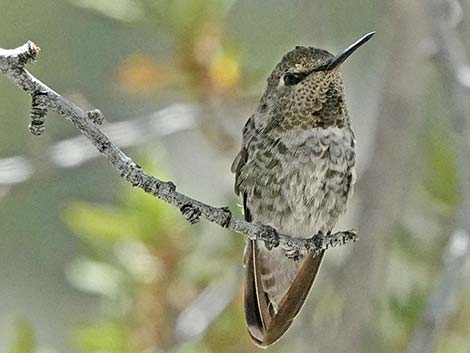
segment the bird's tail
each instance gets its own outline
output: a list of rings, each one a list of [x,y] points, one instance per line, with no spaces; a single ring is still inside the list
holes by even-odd
[[[247,245],[245,256],[246,275],[245,292],[245,315],[249,333],[254,343],[262,347],[266,347],[275,342],[284,334],[291,325],[293,320],[302,308],[309,293],[324,256],[324,251],[317,255],[308,255],[298,263],[287,258],[282,249],[272,249],[275,251],[269,251],[257,245],[256,241],[250,241]]]

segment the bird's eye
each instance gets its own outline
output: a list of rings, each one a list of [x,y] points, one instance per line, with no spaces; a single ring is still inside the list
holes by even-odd
[[[306,76],[306,74],[302,73],[295,73],[289,72],[285,74],[283,78],[285,85],[292,86],[290,85],[295,85],[302,81]]]

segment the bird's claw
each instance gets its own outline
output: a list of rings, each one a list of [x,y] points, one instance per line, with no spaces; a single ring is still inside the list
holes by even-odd
[[[286,250],[285,253],[286,257],[291,260],[298,262],[299,261],[303,258],[303,256],[300,251],[299,249],[289,249],[291,250]]]
[[[264,228],[265,228],[263,232],[264,233],[262,239],[263,237],[265,247],[269,250],[271,250],[274,248],[278,247],[280,243],[279,236],[277,233],[277,231],[273,228],[269,226],[265,226]]]
[[[185,203],[180,209],[180,210],[182,214],[191,224],[195,224],[199,222],[201,214],[201,211],[195,206],[189,203]]]

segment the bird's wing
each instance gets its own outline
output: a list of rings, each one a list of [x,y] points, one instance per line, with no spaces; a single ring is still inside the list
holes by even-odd
[[[248,159],[248,155],[249,145],[255,133],[254,115],[247,120],[243,129],[243,137],[242,146],[240,152],[236,156],[232,164],[231,169],[232,172],[235,173],[235,184],[234,188],[237,195],[239,195],[240,191],[240,184],[242,183],[241,176],[241,170],[246,163]]]
[[[245,288],[245,316],[249,333],[251,338],[256,344],[261,345],[264,339],[264,335],[270,324],[271,315],[269,313],[269,299],[266,293],[263,291],[261,277],[257,268],[256,247],[256,241],[249,240],[246,245],[245,254],[245,265],[246,269]],[[246,202],[246,195],[244,192],[243,197],[243,201],[245,220],[251,222],[252,218]]]

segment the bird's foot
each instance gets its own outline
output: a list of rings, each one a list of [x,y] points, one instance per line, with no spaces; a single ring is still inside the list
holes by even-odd
[[[264,226],[263,229],[263,233],[262,231],[261,237],[264,242],[265,247],[269,250],[271,250],[274,248],[278,247],[280,242],[278,233],[275,229],[269,226]]]
[[[221,207],[220,209],[224,212],[224,216],[225,218],[222,224],[222,227],[227,228],[230,224],[230,222],[232,218],[232,214],[228,207]]]
[[[185,203],[180,209],[180,210],[182,214],[191,224],[195,224],[199,222],[201,214],[201,212],[199,208],[189,203]]]
[[[285,254],[288,259],[298,262],[299,261],[304,257],[299,249],[290,249],[285,251]]]

